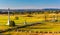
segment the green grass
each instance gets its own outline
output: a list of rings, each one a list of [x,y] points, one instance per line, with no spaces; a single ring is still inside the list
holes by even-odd
[[[42,31],[45,32],[45,31],[49,32],[47,31],[56,32],[54,31],[59,32],[60,30],[60,24],[57,22],[43,22],[43,24],[39,24],[37,25],[24,28],[21,30],[26,30],[27,29],[31,31],[38,31],[38,32]]]
[[[30,24],[30,23],[41,22],[44,24],[36,25],[37,26],[27,27],[26,29],[33,30],[33,31],[60,31],[60,22],[45,22],[44,20],[46,19],[44,17],[46,16],[43,14],[32,15],[33,17],[27,17],[27,15],[10,15],[10,20],[13,20],[16,23],[16,26],[18,23],[19,25],[24,25],[24,21],[26,21],[27,22],[27,24]],[[3,25],[3,26],[7,24],[7,21],[8,21],[8,16],[7,15],[0,15],[0,24],[1,26]],[[52,17],[52,15],[49,16],[47,16],[48,18],[47,18],[47,21],[49,18]],[[20,18],[17,20],[14,18],[17,16]],[[58,20],[60,20],[60,16],[59,16],[60,14],[58,15],[59,17],[58,17]],[[9,26],[6,26],[5,28]],[[37,29],[34,29],[34,28],[37,28]],[[24,28],[25,29],[25,28]]]

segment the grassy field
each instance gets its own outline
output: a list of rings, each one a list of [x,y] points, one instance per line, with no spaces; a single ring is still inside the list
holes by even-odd
[[[28,17],[27,15],[29,14],[26,14],[26,15],[21,15],[21,14],[20,15],[10,15],[10,20],[13,20],[15,22],[16,25],[24,25],[25,20],[27,24],[30,24],[30,23],[37,23],[37,22],[41,22],[43,24],[35,25],[35,26],[30,26],[31,27],[21,28],[22,30],[30,30],[30,31],[35,31],[35,32],[38,31],[39,33],[40,31],[47,31],[48,32],[48,31],[52,31],[55,32],[55,31],[58,31],[58,32],[60,31],[60,14],[55,14],[55,17],[53,13],[52,14],[31,14],[32,15],[32,17]],[[0,30],[6,29],[10,27],[6,25],[8,20],[8,15],[2,15],[0,14]],[[53,19],[59,20],[57,22],[54,22],[52,21]],[[19,19],[17,21],[15,17],[18,17]],[[45,19],[49,21],[45,21]],[[57,16],[59,17],[57,18]],[[46,16],[46,18],[45,17]],[[53,16],[54,16],[54,17]]]
[[[32,17],[27,17],[28,14],[24,15],[10,15],[10,20],[16,21],[14,22],[17,24],[23,24],[25,20],[27,23],[32,23],[45,21],[45,15],[47,17],[46,20],[53,20],[54,18],[53,14],[45,14],[47,15],[43,14],[35,14],[37,15],[33,14],[32,13]],[[6,25],[6,24],[8,20],[8,15],[0,15],[0,23],[3,23],[1,24],[0,25]],[[55,14],[55,17],[57,20],[60,20],[60,14]],[[19,19],[17,21],[15,17],[18,17]],[[58,15],[58,19],[57,18]]]
[[[39,16],[37,15],[33,15],[33,17],[27,17],[27,15],[10,15],[10,20],[16,21],[14,22],[17,24],[23,24],[26,20],[27,23],[31,23],[40,22],[44,20],[44,15],[43,14]],[[8,16],[6,15],[0,15],[0,23],[3,23],[1,24],[0,25],[6,25],[8,20]],[[15,18],[16,16],[20,18],[17,20]],[[42,16],[42,17],[41,18],[41,16]]]

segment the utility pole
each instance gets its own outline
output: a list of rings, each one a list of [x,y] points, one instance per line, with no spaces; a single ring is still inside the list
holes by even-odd
[[[47,18],[48,12],[45,12],[45,21],[47,21]]]
[[[56,15],[55,17],[56,14],[54,10],[53,13],[53,17],[52,21],[55,22],[56,20]]]

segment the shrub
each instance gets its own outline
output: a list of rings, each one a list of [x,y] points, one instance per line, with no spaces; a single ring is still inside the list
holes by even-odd
[[[34,17],[31,15],[27,15],[27,17]]]
[[[16,20],[20,19],[18,18],[20,17],[15,17]]]
[[[15,22],[14,21],[10,21],[10,22],[9,26],[14,27],[15,26]]]

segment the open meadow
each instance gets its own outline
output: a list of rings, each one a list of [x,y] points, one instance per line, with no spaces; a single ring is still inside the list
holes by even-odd
[[[60,13],[58,14],[50,13],[52,14],[30,14],[30,15],[31,17],[28,16],[29,14],[25,14],[25,15],[20,14],[10,15],[10,20],[14,21],[16,25],[22,26],[25,25],[24,22],[26,22],[26,24],[39,23],[38,22],[42,24],[38,24],[33,26],[29,26],[25,28],[19,28],[22,30],[26,30],[27,32],[27,30],[35,32],[37,31],[40,32],[40,31],[47,32],[60,32]],[[2,30],[10,28],[10,27],[6,25],[8,20],[8,15],[5,14],[1,15],[0,13],[0,30]],[[15,33],[17,32],[11,31],[12,33],[10,34]],[[15,18],[18,17],[18,19]],[[47,21],[46,22],[46,20],[47,20]],[[55,21],[56,20],[58,21]],[[19,29],[18,28],[18,30],[19,30]],[[9,33],[9,32],[8,31],[8,33]]]

